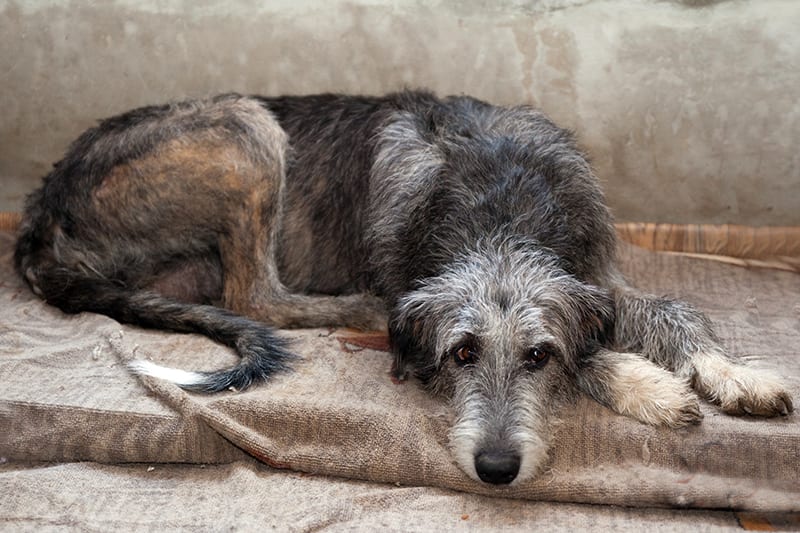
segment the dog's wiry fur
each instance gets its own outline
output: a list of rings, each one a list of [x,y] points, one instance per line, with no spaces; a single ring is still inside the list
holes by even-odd
[[[388,322],[398,378],[411,369],[431,390],[451,400],[455,416],[450,438],[455,461],[472,478],[495,484],[518,483],[542,469],[559,407],[581,391],[617,412],[651,424],[676,427],[698,422],[701,416],[695,391],[727,412],[772,416],[792,411],[791,397],[775,377],[729,359],[704,315],[684,303],[646,295],[627,285],[614,266],[615,234],[598,182],[571,136],[531,107],[496,107],[468,97],[438,98],[426,92],[404,92],[381,97],[321,96],[265,98],[231,95],[136,110],[106,121],[80,137],[28,201],[15,257],[18,270],[38,295],[67,312],[93,311],[146,327],[203,333],[237,350],[243,359],[237,367],[209,373],[173,371],[142,360],[133,366],[135,371],[167,378],[187,388],[209,392],[244,387],[285,367],[292,354],[270,328],[339,325],[382,327]]]

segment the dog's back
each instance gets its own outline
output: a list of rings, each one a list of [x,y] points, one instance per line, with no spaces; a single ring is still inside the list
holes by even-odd
[[[439,98],[428,92],[407,91],[380,97],[329,95],[261,99],[290,137],[291,150],[287,166],[285,206],[279,252],[281,276],[295,290],[330,293],[346,293],[371,289],[393,300],[418,280],[434,274],[466,248],[494,233],[521,235],[552,251],[567,271],[587,281],[597,281],[598,272],[606,272],[613,259],[615,237],[602,191],[572,136],[537,110],[527,106],[500,108],[467,96]]]
[[[391,120],[377,135],[377,149],[371,175],[369,234],[379,287],[393,298],[413,288],[417,281],[436,274],[463,254],[495,236],[525,239],[537,247],[548,250],[566,271],[585,281],[594,281],[610,269],[615,247],[615,235],[599,184],[570,134],[555,125],[539,111],[529,107],[496,107],[468,97],[451,97],[423,110],[410,106],[394,113]]]

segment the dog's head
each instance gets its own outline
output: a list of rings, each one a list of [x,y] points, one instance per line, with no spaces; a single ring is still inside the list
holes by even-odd
[[[459,466],[474,479],[494,484],[504,484],[525,479],[538,472],[545,462],[556,408],[574,394],[574,376],[582,358],[596,350],[613,328],[614,305],[604,290],[581,282],[564,272],[552,257],[528,243],[490,241],[456,261],[441,275],[424,280],[417,289],[405,295],[395,308],[390,326],[400,373],[408,365],[429,388],[450,398],[455,412],[455,421],[450,434],[451,447]]]

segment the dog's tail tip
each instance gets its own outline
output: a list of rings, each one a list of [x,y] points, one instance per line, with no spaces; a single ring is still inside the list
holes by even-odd
[[[188,371],[162,366],[147,360],[137,359],[127,363],[129,370],[138,375],[154,377],[160,379],[173,383],[183,388],[192,389],[205,387],[208,383],[208,375],[205,373]]]
[[[129,362],[127,366],[134,374],[153,377],[170,382],[186,390],[204,393],[214,393],[228,390],[233,391],[242,391],[248,388],[254,383],[261,381],[267,381],[275,372],[291,370],[282,358],[276,360],[259,360],[245,359],[239,365],[226,369],[208,372],[188,371],[162,366],[147,360],[137,359]],[[285,352],[285,358],[291,358],[292,354]]]

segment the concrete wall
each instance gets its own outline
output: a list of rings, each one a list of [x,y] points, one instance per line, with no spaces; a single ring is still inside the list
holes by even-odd
[[[800,225],[800,0],[659,1],[653,0],[441,0],[437,1],[387,0],[332,1],[318,0],[175,0],[109,0],[98,2],[59,0],[0,1],[0,178],[2,186],[0,209],[19,209],[22,195],[33,187],[74,137],[99,118],[140,105],[231,90],[267,94],[333,91],[380,93],[405,86],[430,88],[440,93],[468,93],[498,103],[536,103],[562,124],[575,129],[593,159],[618,219],[665,222],[742,223],[756,225]]]

